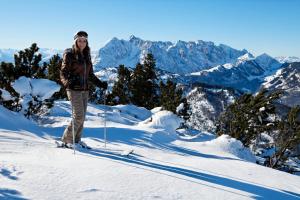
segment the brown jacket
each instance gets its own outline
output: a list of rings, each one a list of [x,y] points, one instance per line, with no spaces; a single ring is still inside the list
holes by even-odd
[[[91,82],[98,87],[102,88],[107,89],[107,83],[105,82],[100,81],[94,74],[92,65],[91,58],[85,58],[79,55],[75,55],[74,50],[70,48],[65,50],[63,56],[63,60],[60,72],[60,78],[62,83],[66,89],[77,90],[81,91],[84,90],[88,90],[89,88],[89,82]]]

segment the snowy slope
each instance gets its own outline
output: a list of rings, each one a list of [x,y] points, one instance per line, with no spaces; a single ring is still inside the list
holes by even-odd
[[[79,150],[74,156],[72,150],[54,148],[53,138],[59,138],[70,118],[70,106],[67,101],[56,102],[49,116],[45,116],[41,119],[42,125],[37,125],[18,115],[7,110],[0,106],[0,199],[144,199],[260,199],[300,199],[300,177],[261,166],[252,162],[254,157],[236,140],[228,137],[220,137],[216,139],[211,134],[201,134],[196,138],[179,137],[175,134],[174,130],[178,122],[176,118],[169,113],[155,112],[150,120],[151,112],[143,108],[127,105],[113,107],[90,105],[88,108],[83,140],[95,149],[91,150]],[[108,141],[107,150],[103,146],[103,134],[104,110],[107,115],[107,127]],[[120,156],[119,150],[134,148],[134,154],[128,157]],[[166,124],[169,128],[165,129]]]
[[[281,90],[283,91],[283,95],[281,98],[281,103],[288,106],[292,107],[298,105],[299,105],[300,93],[300,62],[295,62],[293,63],[285,64],[283,68],[278,70],[275,74],[272,75],[265,78],[265,82],[262,85],[262,87],[272,91],[275,90]]]

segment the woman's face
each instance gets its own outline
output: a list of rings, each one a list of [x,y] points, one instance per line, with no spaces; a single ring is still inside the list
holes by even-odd
[[[77,44],[77,45],[81,52],[82,51],[83,51],[87,44],[87,42],[85,38],[79,38],[76,40]]]

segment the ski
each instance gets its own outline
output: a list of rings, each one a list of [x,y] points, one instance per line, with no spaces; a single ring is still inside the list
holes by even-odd
[[[56,147],[59,148],[66,148],[66,147],[62,141],[55,140]]]
[[[55,140],[56,147],[58,148],[62,148],[73,149],[73,147],[71,148],[66,145],[61,141]],[[78,144],[76,145],[80,147],[80,148],[87,149],[92,149],[90,146]]]
[[[128,156],[134,152],[134,150],[132,149],[128,150],[122,150],[124,151],[120,154],[123,156]]]
[[[121,149],[117,149],[101,148],[92,148],[89,146],[84,146],[80,145],[81,149],[92,150],[99,150],[109,152],[115,152],[122,156],[128,156],[133,154],[134,150],[132,149],[123,150]],[[57,148],[72,149],[74,148],[71,148],[65,145],[65,143],[61,142],[63,141],[55,140],[55,144]]]
[[[134,152],[134,150],[132,149],[125,149],[127,150],[120,149],[104,148],[94,148],[94,150],[99,150],[105,152],[112,153],[116,153],[122,156],[129,156],[133,154]]]

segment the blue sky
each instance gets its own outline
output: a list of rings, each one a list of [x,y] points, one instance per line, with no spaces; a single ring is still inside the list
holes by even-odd
[[[27,47],[35,41],[39,47],[62,49],[72,46],[74,33],[79,30],[86,30],[89,34],[89,42],[92,49],[99,49],[114,36],[121,39],[127,39],[132,35],[148,40],[177,42],[177,40],[192,41],[199,40],[212,41],[218,44],[222,43],[238,49],[246,49],[256,55],[267,53],[273,56],[300,56],[300,0],[150,0],[52,0],[0,0],[1,9],[0,14],[1,23],[0,40],[0,48],[13,48],[22,49]]]

